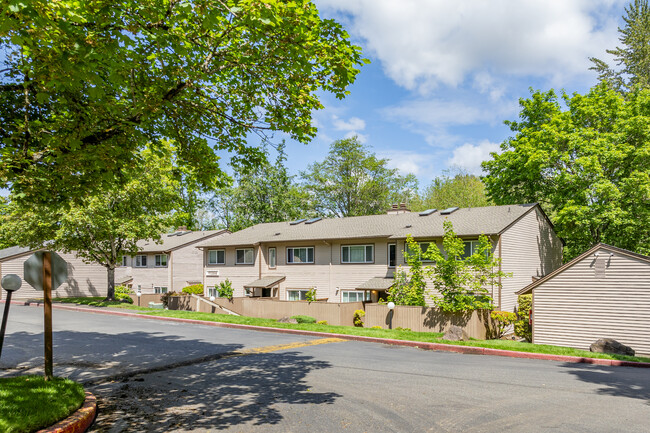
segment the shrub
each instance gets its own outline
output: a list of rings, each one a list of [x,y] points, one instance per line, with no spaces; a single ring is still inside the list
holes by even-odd
[[[161,302],[162,302],[164,308],[168,308],[168,302],[170,297],[175,296],[179,296],[184,294],[180,293],[179,293],[172,291],[173,292],[169,292],[162,294],[161,298]]]
[[[125,286],[121,285],[114,287],[114,299],[120,302],[131,303],[132,305],[133,301],[133,299],[128,295],[134,293],[133,290],[132,290]]]
[[[356,327],[363,327],[364,325],[362,318],[365,317],[365,311],[363,310],[355,310],[354,312],[353,319],[355,328]]]
[[[532,295],[521,295],[518,299],[517,319],[514,324],[514,330],[516,335],[521,338],[525,338],[527,342],[532,342],[532,327],[530,324],[530,315],[532,307]]]
[[[408,328],[398,327],[394,329],[397,331],[411,331],[411,328]]]
[[[292,316],[291,318],[296,320],[299,323],[316,323],[316,319],[310,316],[302,315],[294,315],[296,316]]]
[[[313,288],[312,289],[307,292],[306,291],[305,297],[308,302],[311,302],[316,301],[316,290],[317,289]]]
[[[226,280],[220,283],[219,286],[218,292],[220,297],[225,298],[232,300],[234,292],[231,281],[227,279]]]
[[[323,325],[328,325],[328,322],[326,320],[322,320],[315,323],[318,323],[316,324]]]
[[[203,284],[196,284],[194,285],[187,286],[182,289],[183,294],[184,293],[189,294],[203,295],[204,293],[204,288]]]
[[[504,335],[507,328],[517,319],[517,315],[515,313],[503,311],[492,311],[490,315],[494,325],[494,338],[499,339]]]

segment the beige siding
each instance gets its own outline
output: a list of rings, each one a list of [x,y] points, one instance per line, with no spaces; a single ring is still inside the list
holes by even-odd
[[[170,290],[179,292],[185,287],[191,284],[202,282],[203,263],[202,260],[202,251],[194,247],[194,244],[175,250],[171,253],[170,268],[172,276],[172,283],[170,286]]]
[[[166,267],[155,267],[155,258],[156,254],[146,254],[147,258],[147,267],[135,267],[135,257],[129,257],[126,262],[130,266],[116,268],[116,277],[124,275],[128,275],[133,278],[132,287],[136,291],[140,286],[142,293],[154,293],[154,287],[166,287],[171,290],[169,273],[170,271],[169,267],[171,262],[171,255],[168,253],[168,263]]]
[[[638,354],[650,355],[650,263],[627,256],[616,254],[610,259],[608,250],[602,250],[598,258],[591,256],[587,257],[536,287],[534,291],[534,315],[533,338],[535,343],[574,347],[588,350],[590,344],[599,338],[613,338],[635,349]]]
[[[512,273],[512,277],[502,279],[502,289],[499,307],[499,299],[495,295],[495,305],[504,311],[514,311],[517,301],[515,293],[533,282],[532,277],[540,277],[546,275],[562,265],[562,244],[545,217],[539,209],[535,208],[506,230],[501,236],[501,246],[502,270],[507,273]]]
[[[73,254],[58,253],[68,264],[68,281],[52,292],[54,297],[91,296],[106,296],[107,290],[107,270],[103,266],[95,264],[87,264]],[[19,290],[14,294],[14,298],[41,298],[44,292],[35,290],[32,286],[25,282],[23,270],[24,263],[31,255],[31,253],[2,262],[0,269],[1,276],[9,274],[18,274],[23,280],[23,284]]]

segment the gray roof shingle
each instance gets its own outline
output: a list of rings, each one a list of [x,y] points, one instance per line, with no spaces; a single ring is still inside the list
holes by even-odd
[[[457,235],[465,237],[498,234],[537,205],[535,204],[516,205],[495,206],[471,208],[461,208],[448,215],[442,215],[438,211],[426,216],[421,216],[416,212],[364,216],[341,218],[327,218],[309,225],[303,223],[292,225],[288,222],[270,223],[259,224],[226,236],[217,237],[200,243],[197,247],[245,246],[260,243],[347,239],[367,239],[374,238],[405,239],[409,234],[416,238],[435,238],[444,236],[443,221],[450,220]]]
[[[161,235],[161,243],[157,243],[153,240],[142,240],[138,241],[137,245],[140,251],[145,253],[154,252],[163,252],[172,250],[185,245],[200,241],[207,237],[211,237],[228,231],[226,230],[209,230],[207,231],[187,231],[174,233]]]

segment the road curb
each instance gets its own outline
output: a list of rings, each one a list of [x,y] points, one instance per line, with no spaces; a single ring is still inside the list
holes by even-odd
[[[348,340],[411,347],[427,350],[451,352],[465,354],[497,356],[526,359],[544,360],[571,363],[581,363],[605,366],[622,367],[650,368],[650,363],[594,358],[524,352],[469,346],[390,339],[343,334],[327,333],[303,330],[265,327],[249,325],[204,321],[198,320],[146,315],[141,314],[95,308],[70,306],[54,304],[53,308],[65,310],[95,313],[148,319],[235,329],[243,329],[268,332],[325,337],[334,337]],[[32,305],[22,302],[15,301],[22,305]],[[43,305],[39,303],[33,306]]]
[[[67,418],[48,428],[40,430],[36,433],[83,433],[89,428],[95,419],[97,412],[97,401],[95,396],[91,392],[85,391],[86,397],[82,406],[75,412]]]

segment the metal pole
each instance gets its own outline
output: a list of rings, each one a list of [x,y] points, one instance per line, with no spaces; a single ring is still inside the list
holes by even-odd
[[[7,296],[2,323],[0,330],[0,356],[1,358],[3,344],[8,316],[10,304],[11,303],[12,291],[7,291]]]
[[[51,295],[52,284],[51,253],[46,251],[43,258],[43,279],[44,301],[44,342],[45,380],[48,381],[53,379],[53,356],[52,333],[52,293]]]

